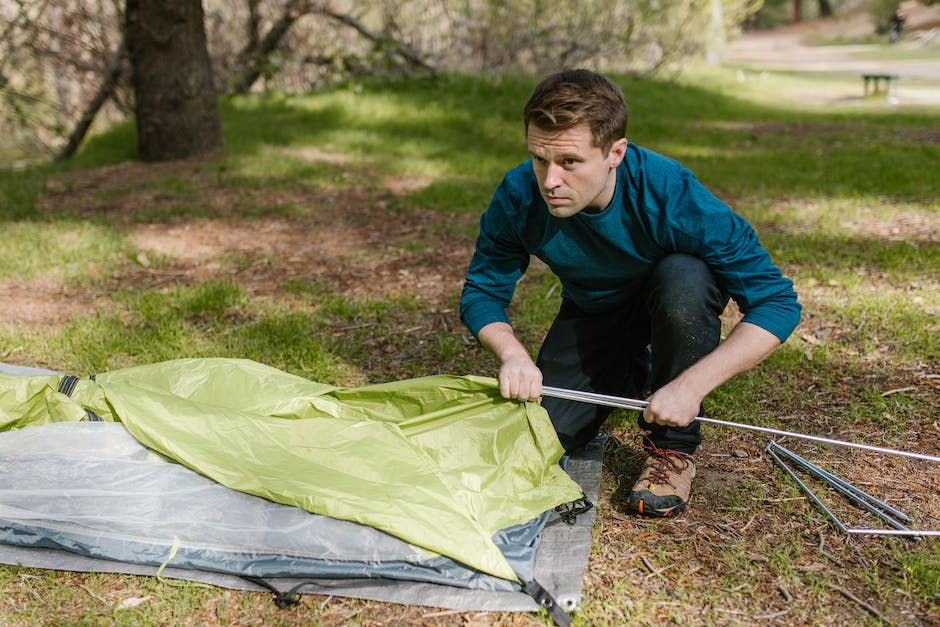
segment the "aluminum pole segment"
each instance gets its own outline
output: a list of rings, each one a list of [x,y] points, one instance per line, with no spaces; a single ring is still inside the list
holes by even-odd
[[[870,499],[874,498],[863,492],[859,495],[860,491],[849,483],[835,477],[811,464],[799,456],[789,451],[772,440],[767,447],[768,452],[780,452],[802,468],[825,482],[862,508],[878,517],[896,529],[903,530],[910,530],[906,526],[865,498],[861,494]],[[910,522],[909,518],[904,513],[900,514]],[[898,511],[891,507],[892,513]]]
[[[925,536],[940,537],[940,530],[909,530],[887,529],[870,529],[848,528],[844,530],[847,534],[860,535],[906,536],[918,537]]]
[[[548,386],[543,386],[542,391],[543,395],[570,400],[585,402],[641,411],[647,407],[649,403],[647,401],[607,395],[583,391],[566,389]]]
[[[830,472],[812,463],[782,446],[775,441],[771,441],[768,446],[784,455],[801,467],[822,480],[830,484],[849,498],[853,500],[857,497],[897,519],[897,521],[909,523],[914,522],[906,514],[860,489]],[[852,495],[847,494],[842,490],[850,491]]]
[[[776,462],[799,486],[828,516],[833,523],[844,533],[847,533],[847,528],[842,522],[817,496],[792,470],[776,453],[769,445],[765,450]]]
[[[847,528],[844,524],[791,469],[775,452],[776,447],[769,445],[764,449],[777,463],[827,515],[840,531],[849,535],[899,536],[916,538],[921,537],[940,537],[940,530],[913,530],[903,526],[899,529]]]
[[[888,448],[845,441],[800,433],[698,416],[693,419],[705,423],[735,428],[750,430],[782,436],[787,436],[828,444],[856,448],[879,453],[901,456],[940,463],[940,457]],[[542,391],[543,395],[561,399],[596,404],[637,411],[643,411],[648,405],[647,401],[619,397],[547,386],[543,386]]]

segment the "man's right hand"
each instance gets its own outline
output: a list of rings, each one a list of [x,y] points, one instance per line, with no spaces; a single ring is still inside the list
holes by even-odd
[[[536,401],[542,394],[542,375],[524,347],[516,338],[510,325],[502,322],[494,322],[483,327],[478,334],[478,338],[483,345],[497,356],[501,363],[498,376],[500,390],[502,397],[526,401]]]
[[[501,395],[505,398],[516,399],[522,401],[534,401],[540,398],[542,390],[542,374],[526,352],[520,355],[511,357],[503,361],[500,367],[498,376]]]

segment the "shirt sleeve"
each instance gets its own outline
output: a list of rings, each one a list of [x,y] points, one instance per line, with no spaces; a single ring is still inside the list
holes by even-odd
[[[800,321],[801,309],[793,284],[772,261],[770,255],[760,244],[756,233],[750,224],[707,190],[688,170],[683,168],[669,194],[674,203],[670,210],[675,249],[702,257],[709,265],[744,315],[743,321],[754,324],[777,336],[783,342],[788,338]]]
[[[488,207],[482,216],[474,254],[470,262],[460,301],[460,318],[475,337],[484,326],[493,322],[509,322],[506,310],[511,302],[516,284],[524,274],[529,264],[529,255],[519,235],[522,225],[512,223],[512,216],[519,215],[523,202],[513,191],[509,179],[505,178],[494,194]]]

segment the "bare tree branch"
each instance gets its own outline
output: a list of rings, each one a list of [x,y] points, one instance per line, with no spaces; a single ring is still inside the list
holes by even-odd
[[[386,36],[373,33],[364,27],[359,21],[348,15],[338,13],[326,7],[322,7],[315,10],[318,13],[326,16],[354,29],[365,38],[374,43],[381,43],[389,38]],[[401,42],[393,40],[395,52],[399,54],[413,66],[426,70],[433,71],[435,70],[414,53],[406,48]]]
[[[259,0],[247,0],[248,10],[249,17],[247,27],[248,42],[245,49],[254,50],[258,48],[260,40],[260,27],[261,21]]]
[[[325,16],[349,27],[374,44],[389,42],[393,44],[394,50],[411,65],[425,70],[434,71],[426,62],[400,42],[390,39],[385,35],[373,33],[352,16],[334,11],[327,6],[307,0],[293,0],[287,4],[283,13],[257,45],[250,41],[239,54],[239,58],[245,59],[245,70],[230,89],[234,93],[247,93],[260,76],[269,56],[280,47],[281,42],[295,22],[305,15],[313,13]]]
[[[114,56],[111,65],[99,90],[87,107],[64,147],[55,155],[53,162],[57,163],[69,158],[76,152],[92,124],[96,115],[106,101],[112,94],[120,78],[126,56],[126,45],[123,40]]]
[[[255,44],[250,41],[246,47],[238,54],[239,58],[246,59],[246,69],[234,84],[231,91],[235,93],[247,93],[260,76],[266,61],[270,54],[279,48],[281,41],[295,22],[303,16],[311,12],[312,4],[307,0],[291,0],[280,17],[272,26],[259,43]]]

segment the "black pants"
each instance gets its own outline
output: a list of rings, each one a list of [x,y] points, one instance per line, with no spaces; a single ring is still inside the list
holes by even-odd
[[[542,372],[544,385],[641,399],[668,382],[718,346],[721,329],[720,315],[729,300],[707,265],[697,257],[681,254],[672,254],[659,261],[638,298],[611,312],[587,313],[565,299],[543,343],[536,363]],[[569,453],[593,439],[612,408],[543,396],[542,404],[548,412],[561,442]],[[642,429],[651,431],[650,437],[656,445],[692,454],[701,441],[700,423],[695,422],[682,429],[646,423],[639,414],[639,423]]]

